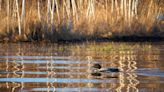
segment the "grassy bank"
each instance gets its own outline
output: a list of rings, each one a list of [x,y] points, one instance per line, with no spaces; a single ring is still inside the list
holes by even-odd
[[[164,7],[163,9],[164,3],[160,0],[143,0],[145,1],[139,0],[11,0],[0,0],[0,41],[11,41],[15,42],[20,41],[50,41],[54,42],[61,41],[72,41],[95,40],[121,40],[132,41],[146,39],[144,40],[159,39],[164,38],[164,17],[163,13],[164,11]]]

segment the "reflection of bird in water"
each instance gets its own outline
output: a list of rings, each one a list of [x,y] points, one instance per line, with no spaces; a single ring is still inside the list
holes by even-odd
[[[120,71],[118,68],[102,68],[100,64],[94,64],[92,67],[92,73],[90,73],[94,76],[100,76],[104,75],[108,78],[118,78],[118,76],[117,76]]]

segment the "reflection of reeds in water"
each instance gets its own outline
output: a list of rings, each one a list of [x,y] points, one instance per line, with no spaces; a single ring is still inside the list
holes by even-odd
[[[93,58],[91,56],[87,56],[87,60],[88,64],[87,63],[88,69],[87,73],[88,72],[90,72],[92,64]]]
[[[14,73],[13,77],[17,78],[21,76],[20,75],[16,73],[20,71],[19,66],[21,65],[17,64],[16,60],[12,61],[15,63],[14,67],[15,68],[11,70],[13,70],[13,75]],[[22,86],[22,83],[13,82],[11,83],[15,85],[12,87],[12,92],[15,92],[16,89]]]
[[[129,68],[125,71],[130,72],[135,72],[135,70],[137,70],[136,64],[137,64],[135,60],[136,60],[136,55],[129,54],[131,53],[131,51],[127,51],[128,54],[126,54],[127,56],[127,64],[128,62],[127,67]]]
[[[47,80],[48,80],[46,84],[47,84],[47,90],[48,88],[47,92],[48,92],[52,91],[49,89],[53,88],[53,92],[55,91],[54,82],[57,81],[56,79],[52,81],[49,81],[49,79],[54,78],[55,73],[56,74],[53,69],[53,65],[52,52],[50,57],[51,59],[49,61],[47,57],[46,61],[47,59],[46,63],[47,61],[46,68],[47,66],[47,70],[46,70],[48,74],[47,75]],[[52,46],[51,47],[52,49]]]
[[[20,77],[20,75],[16,73],[20,71],[19,66],[21,65],[17,64],[16,60],[13,61],[14,65],[13,71],[14,77],[18,78],[16,77]]]
[[[123,89],[125,90],[126,88],[126,92],[131,92],[129,91],[133,90],[133,92],[138,92],[138,90],[137,86],[139,83],[138,79],[137,81],[137,76],[135,72],[137,70],[136,61],[136,55],[130,54],[134,52],[130,51],[126,51],[122,52],[121,50],[120,55],[120,61],[119,59],[120,68],[123,72],[124,73],[120,73],[119,78],[120,78],[119,80],[120,86],[116,89],[118,92],[122,92],[122,88]]]
[[[21,84],[19,83],[13,83],[15,84],[13,88],[12,86],[12,91],[10,92],[15,92],[17,88],[21,87]]]
[[[87,56],[87,60],[88,64],[87,63],[88,70],[87,71],[88,73],[91,72],[91,68],[93,59],[91,56]],[[88,88],[92,88],[92,83],[90,82],[87,83]],[[88,79],[91,79],[91,77],[92,76],[88,75]]]
[[[138,92],[138,90],[137,86],[139,83],[140,82],[136,79],[137,77],[137,76],[135,72],[137,70],[136,63],[137,65],[136,60],[136,55],[128,54],[127,56],[128,60],[127,58],[128,64],[127,68],[128,66],[127,73],[128,71],[127,75],[127,79],[129,83],[127,88],[127,92],[131,91],[132,89],[133,91],[134,92]]]
[[[52,53],[51,51],[51,55],[50,66],[51,67],[50,72],[51,72],[50,75],[51,73],[50,78],[54,78],[54,77],[56,74],[56,72],[54,72],[53,62]],[[55,85],[54,87],[54,82],[58,81],[57,80],[55,77],[55,80],[50,82],[51,87],[53,88],[53,92],[57,91],[56,90]],[[51,48],[52,50],[52,45]]]
[[[19,47],[18,50],[19,48],[18,53],[18,57],[19,57],[21,61],[21,66],[20,64],[21,68],[20,71],[21,69],[21,75],[22,73],[21,78],[24,78],[24,74],[25,76],[24,71],[24,67],[25,69],[24,64],[24,60],[22,56],[24,56],[24,55],[21,50],[21,45],[19,43]],[[24,87],[24,82],[21,82],[21,91]]]
[[[8,72],[9,68],[9,64],[8,61],[9,63],[8,56],[8,50],[5,52],[7,52],[6,65],[6,72]],[[9,87],[8,82],[6,82],[6,85],[8,89]],[[9,74],[7,73],[6,78],[10,77],[9,76]]]
[[[49,67],[50,61],[48,59],[46,62],[46,66],[47,70],[46,68],[47,76],[47,83],[46,81],[47,89],[48,89],[47,92],[49,92],[50,87],[49,82],[50,84],[49,78],[50,74],[49,70],[50,66]]]
[[[17,69],[12,72],[16,75],[13,77],[17,77],[15,78],[19,77],[24,78],[24,64],[22,56],[23,54],[21,51],[21,46],[22,45],[18,44],[18,52],[16,54],[18,58],[18,61],[21,61],[21,64],[19,64],[18,65],[17,60],[14,60],[15,65],[14,68]],[[15,86],[12,88],[12,92],[15,92],[15,89],[21,87],[22,90],[24,87],[24,82],[18,83],[15,82],[16,85],[17,83],[17,86]],[[20,73],[19,74],[16,72],[21,72],[21,76]],[[21,67],[21,68],[20,69],[20,67]]]
[[[137,79],[137,75],[134,73],[127,73],[128,78],[127,76],[127,78],[129,83],[127,86],[127,92],[131,92],[129,91],[133,90],[133,92],[139,92],[138,88],[137,87],[138,83],[139,85],[139,81]]]

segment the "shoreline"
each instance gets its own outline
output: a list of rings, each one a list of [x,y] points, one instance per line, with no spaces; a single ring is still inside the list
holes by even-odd
[[[14,40],[16,39],[10,40],[12,39],[8,40],[10,39],[6,37],[5,38],[0,40],[0,43],[14,43],[23,42],[36,43],[40,42],[43,43],[41,42],[46,43],[75,43],[90,42],[164,42],[164,35],[163,37],[161,36],[116,36],[114,37],[103,37],[105,38],[101,37],[94,37],[90,38],[76,39],[70,39],[68,40],[64,39],[66,40],[61,39],[47,40],[49,39],[36,40],[32,39],[28,40],[30,39],[22,40],[23,39]]]

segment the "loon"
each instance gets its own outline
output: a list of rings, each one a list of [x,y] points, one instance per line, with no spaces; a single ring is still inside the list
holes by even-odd
[[[102,68],[100,64],[97,63],[92,66],[92,70],[91,75],[94,76],[100,77],[103,78],[118,78],[119,76],[118,77],[120,70],[117,68]]]
[[[102,68],[100,64],[95,64],[91,67],[93,67],[92,71],[95,72],[101,72],[112,73],[116,73],[121,71],[117,68]]]

